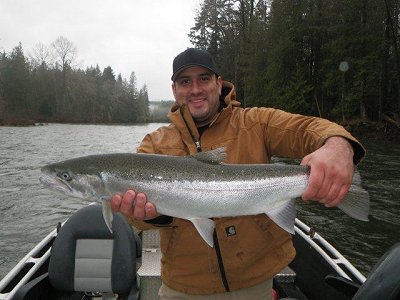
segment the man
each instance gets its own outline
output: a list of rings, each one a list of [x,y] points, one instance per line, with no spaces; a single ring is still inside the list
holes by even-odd
[[[292,114],[269,108],[240,108],[235,93],[235,88],[231,83],[223,81],[209,52],[196,49],[187,49],[176,57],[173,62],[172,89],[176,101],[168,115],[171,121],[169,126],[162,127],[146,136],[139,147],[137,152],[173,155],[186,155],[222,147],[227,149],[227,163],[269,163],[273,155],[302,158],[301,164],[311,166],[309,184],[302,196],[303,200],[315,200],[329,207],[338,205],[346,195],[351,184],[355,164],[365,155],[365,151],[358,141],[340,126],[323,119]],[[111,208],[122,213],[139,229],[160,228],[162,259],[162,286],[159,292],[160,299],[272,299],[272,277],[289,264],[295,254],[290,235],[270,220],[265,214],[215,219],[214,249],[207,245],[190,222],[182,219],[159,215],[156,208],[143,192],[130,190],[123,195],[114,195]],[[234,235],[228,234],[227,228],[234,228]]]

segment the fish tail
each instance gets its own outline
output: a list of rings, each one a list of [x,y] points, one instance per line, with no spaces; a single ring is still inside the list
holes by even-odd
[[[343,201],[338,206],[339,210],[340,209],[348,215],[358,220],[364,221],[368,221],[370,219],[368,218],[370,207],[370,199],[369,194],[366,190],[362,188],[361,183],[361,179],[360,174],[356,171],[353,178],[353,183],[350,188],[347,195]]]

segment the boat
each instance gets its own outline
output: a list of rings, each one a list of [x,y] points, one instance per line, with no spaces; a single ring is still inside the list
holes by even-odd
[[[20,261],[0,282],[0,300],[95,299],[157,299],[158,290],[161,284],[160,269],[160,260],[161,256],[158,231],[152,230],[137,232],[119,213],[114,215],[112,235],[103,221],[101,205],[95,204],[80,209],[64,222],[59,224]],[[400,299],[400,243],[395,244],[378,262],[367,278],[362,274],[324,238],[300,220],[296,219],[293,241],[297,254],[293,262],[273,278],[274,299],[353,300],[395,300]]]

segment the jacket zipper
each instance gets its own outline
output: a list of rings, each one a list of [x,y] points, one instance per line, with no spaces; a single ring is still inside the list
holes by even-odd
[[[215,252],[216,250],[218,264],[222,281],[223,284],[226,292],[229,292],[230,290],[226,275],[222,257],[219,245],[216,229],[214,229],[213,237]]]
[[[230,290],[226,275],[221,252],[219,245],[216,229],[215,228],[213,234],[214,248],[216,252],[218,265],[221,277],[222,282],[224,286],[226,292],[229,292]],[[193,138],[194,144],[195,142],[197,153],[202,152],[200,140],[196,140]]]
[[[202,152],[200,141],[201,140],[196,141],[194,138],[194,142],[196,146],[196,149],[198,153],[201,152]]]

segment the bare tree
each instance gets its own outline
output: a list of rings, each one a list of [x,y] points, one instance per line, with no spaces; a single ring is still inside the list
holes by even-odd
[[[29,56],[31,63],[34,67],[45,66],[50,66],[52,63],[54,59],[54,55],[53,55],[51,50],[50,47],[40,42],[36,44],[32,50],[32,52]]]
[[[67,117],[69,112],[73,107],[67,103],[66,87],[67,83],[67,70],[71,68],[74,61],[75,61],[77,50],[73,43],[66,38],[62,36],[60,36],[52,43],[52,47],[55,53],[56,64],[56,68],[61,65],[62,76],[61,89],[61,94],[56,96],[56,106],[55,108],[56,114],[62,118],[66,115]]]
[[[71,67],[76,58],[77,50],[73,43],[66,38],[62,36],[60,36],[52,43],[52,47],[55,52],[56,59],[59,64],[61,65],[63,73],[64,72],[68,66]]]

